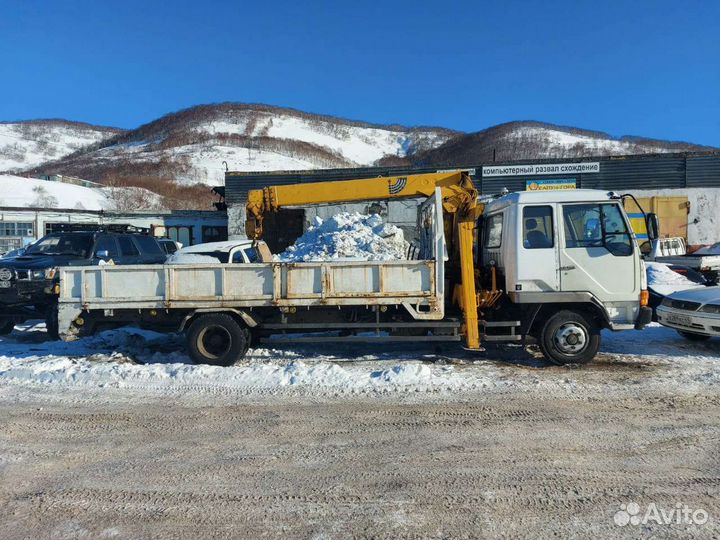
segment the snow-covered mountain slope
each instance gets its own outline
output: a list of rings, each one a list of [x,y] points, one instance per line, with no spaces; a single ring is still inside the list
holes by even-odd
[[[351,167],[371,165],[384,158],[406,158],[416,153],[439,145],[459,135],[453,131],[441,128],[410,128],[393,125],[375,125],[269,106],[240,104],[221,104],[195,107],[168,115],[132,131],[117,136],[103,144],[101,148],[36,168],[33,172],[60,172],[98,181],[116,177],[157,177],[187,183],[199,182],[215,185],[224,183],[225,161],[230,169],[253,171]]]
[[[148,190],[136,187],[87,187],[55,181],[48,181],[5,174],[0,174],[0,207],[73,209],[88,210],[129,211],[157,209],[164,209],[164,202],[162,197]]]
[[[152,188],[160,184],[224,184],[225,163],[230,171],[302,170],[383,165],[457,166],[491,161],[617,155],[704,150],[709,148],[687,143],[628,137],[616,138],[604,133],[535,122],[512,122],[492,127],[476,133],[465,134],[441,128],[411,128],[394,125],[376,125],[263,105],[227,103],[198,106],[167,115],[131,131],[120,133],[89,148],[58,160],[27,168],[27,172],[34,174],[61,173],[99,182],[117,181]]]
[[[505,161],[526,159],[565,158],[592,156],[630,155],[635,154],[678,152],[711,149],[709,147],[683,142],[678,142],[627,136],[616,138],[605,133],[536,122],[512,122],[492,127],[482,131],[461,136],[435,148],[420,152],[413,156],[413,162],[440,166],[466,164],[475,164],[494,160]]]
[[[104,190],[85,187],[77,185],[21,177],[12,175],[0,174],[0,206],[7,207],[46,207],[68,209],[78,209],[95,210],[108,209],[111,205]]]
[[[60,159],[87,146],[98,143],[122,132],[122,130],[60,120],[38,120],[32,121],[0,123],[0,171],[12,172],[26,169],[39,165],[48,161]]]

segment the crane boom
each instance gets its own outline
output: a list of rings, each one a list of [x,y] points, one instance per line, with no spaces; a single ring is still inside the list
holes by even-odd
[[[336,181],[308,183],[267,187],[249,191],[246,209],[246,233],[249,239],[261,239],[263,232],[262,226],[265,213],[277,211],[282,207],[386,199],[394,199],[431,196],[437,187],[441,188],[444,208],[448,213],[456,213],[462,208],[470,208],[475,206],[478,193],[468,174],[463,171],[445,172]]]

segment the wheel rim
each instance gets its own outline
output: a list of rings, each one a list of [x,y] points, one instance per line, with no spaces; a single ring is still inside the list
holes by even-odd
[[[200,352],[208,358],[215,359],[223,356],[230,350],[232,343],[232,339],[230,334],[227,329],[218,325],[214,325],[202,329],[197,338],[197,345]]]
[[[588,347],[589,337],[587,331],[582,325],[572,322],[568,322],[559,327],[556,331],[553,338],[554,343],[557,349],[564,354],[569,355],[576,355],[583,352]]]

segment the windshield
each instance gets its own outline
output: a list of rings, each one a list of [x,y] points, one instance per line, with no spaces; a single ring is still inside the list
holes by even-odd
[[[92,235],[82,234],[70,234],[66,235],[56,235],[46,236],[28,248],[25,255],[63,255],[74,256],[82,258],[88,258],[92,249],[93,239]]]

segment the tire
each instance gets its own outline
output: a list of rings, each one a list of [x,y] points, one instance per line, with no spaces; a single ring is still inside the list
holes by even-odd
[[[249,344],[249,331],[229,315],[221,313],[211,313],[199,316],[189,327],[187,333],[188,350],[193,362],[197,364],[206,364],[218,366],[230,366],[246,354]]]
[[[600,329],[598,324],[592,319],[581,313],[564,309],[550,317],[545,323],[542,329],[539,341],[539,345],[545,357],[551,362],[559,365],[570,364],[585,364],[594,358],[599,349],[600,343]]]
[[[16,321],[14,318],[2,318],[0,321],[0,335],[7,335],[11,333],[15,327]]]
[[[711,338],[712,336],[701,334],[690,332],[677,330],[680,335],[688,340],[698,342],[705,341]]]
[[[47,310],[45,322],[46,322],[46,329],[49,339],[55,341],[60,339],[59,334],[59,329],[58,314],[57,305],[53,305]]]

